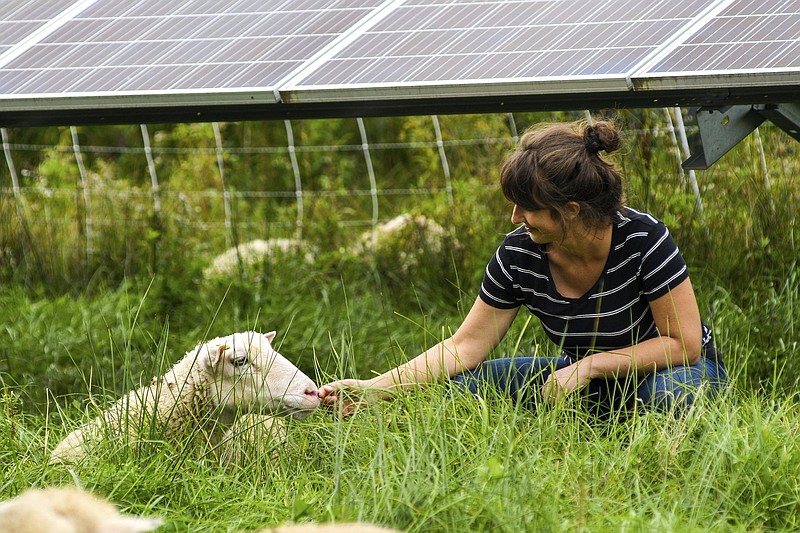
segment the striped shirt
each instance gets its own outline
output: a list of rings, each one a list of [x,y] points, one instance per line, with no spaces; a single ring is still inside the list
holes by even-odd
[[[624,348],[659,335],[648,302],[664,295],[688,278],[687,266],[665,225],[651,215],[625,208],[616,214],[613,224],[611,249],[602,274],[592,288],[580,298],[568,298],[559,294],[551,277],[547,256],[542,246],[534,242],[522,226],[509,233],[487,266],[480,291],[480,298],[490,306],[503,309],[512,309],[523,305],[539,318],[548,337],[572,358],[580,358],[592,353]],[[704,327],[704,342],[711,333]]]

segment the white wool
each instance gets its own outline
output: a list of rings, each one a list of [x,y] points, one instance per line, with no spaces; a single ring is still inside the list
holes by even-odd
[[[307,243],[299,239],[277,238],[272,238],[267,240],[253,240],[231,248],[214,258],[210,266],[203,270],[204,279],[234,276],[238,274],[240,267],[248,268],[267,260],[272,260],[279,254],[298,254],[302,252],[303,261],[311,264],[314,260],[314,254]]]
[[[440,239],[446,237],[446,232],[443,227],[433,220],[422,215],[415,216],[405,213],[377,226],[374,230],[364,235],[374,236],[379,241],[383,238],[389,238],[395,234],[408,228],[415,228],[420,231],[425,232],[426,237]]]
[[[379,234],[388,234],[408,226],[415,219],[411,215],[406,213],[398,216],[382,224],[377,227]],[[416,218],[424,219],[425,217],[420,216]]]
[[[444,243],[447,233],[443,227],[433,220],[421,215],[414,216],[407,213],[398,216],[362,234],[356,246],[357,253],[373,252],[384,243],[390,243],[395,240],[407,236],[409,232],[415,232],[428,247],[430,252],[439,253],[443,251]]]
[[[162,523],[162,519],[129,516],[119,513],[116,507],[107,501],[75,487],[30,489],[15,498],[0,503],[0,533],[141,533],[151,531],[159,527]]]
[[[75,462],[86,456],[86,447],[108,435],[136,437],[141,427],[145,432],[154,418],[167,438],[186,432],[187,427],[202,434],[212,446],[218,444],[240,415],[246,413],[285,415],[304,418],[320,405],[316,385],[293,364],[272,348],[271,343],[275,336],[275,331],[263,335],[255,332],[244,332],[214,339],[195,347],[160,378],[154,378],[149,385],[133,391],[118,401],[98,417],[67,435],[51,453],[51,462]]]
[[[455,239],[448,239],[448,233],[444,228],[433,220],[422,215],[412,215],[407,213],[398,216],[361,234],[349,251],[352,255],[369,257],[380,262],[387,263],[400,272],[407,273],[418,267],[427,267],[432,259],[449,253],[447,247],[461,247]]]
[[[388,528],[381,526],[363,523],[332,523],[330,524],[310,524],[282,525],[272,529],[263,530],[257,533],[402,533],[398,530]]]

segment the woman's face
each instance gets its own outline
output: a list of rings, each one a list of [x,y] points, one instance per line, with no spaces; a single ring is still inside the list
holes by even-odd
[[[549,209],[543,209],[529,210],[515,205],[512,213],[511,220],[515,225],[524,225],[531,239],[538,244],[546,244],[563,240],[563,229],[561,225],[552,215]]]

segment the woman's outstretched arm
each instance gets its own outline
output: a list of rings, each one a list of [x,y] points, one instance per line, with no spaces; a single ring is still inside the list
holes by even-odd
[[[341,409],[344,414],[350,414],[358,404],[368,399],[386,397],[390,391],[409,385],[429,383],[445,377],[451,377],[479,365],[500,342],[510,327],[520,308],[506,309],[498,309],[490,306],[478,298],[457,331],[450,337],[438,343],[421,354],[405,363],[368,380],[347,379],[332,382],[321,387],[319,392],[323,405]]]

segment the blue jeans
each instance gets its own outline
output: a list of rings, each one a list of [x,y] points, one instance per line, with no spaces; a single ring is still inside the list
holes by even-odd
[[[632,407],[637,400],[649,408],[665,411],[687,408],[694,402],[695,394],[704,382],[713,393],[726,386],[728,380],[726,370],[722,361],[713,350],[704,354],[696,365],[678,366],[660,370],[640,377],[593,379],[581,393],[587,400],[587,406],[598,415],[605,416],[616,410]],[[475,394],[485,385],[491,385],[500,393],[533,406],[542,399],[541,388],[552,371],[567,367],[575,361],[564,354],[560,357],[525,357],[493,359],[485,362],[473,370],[454,376],[454,381]]]

